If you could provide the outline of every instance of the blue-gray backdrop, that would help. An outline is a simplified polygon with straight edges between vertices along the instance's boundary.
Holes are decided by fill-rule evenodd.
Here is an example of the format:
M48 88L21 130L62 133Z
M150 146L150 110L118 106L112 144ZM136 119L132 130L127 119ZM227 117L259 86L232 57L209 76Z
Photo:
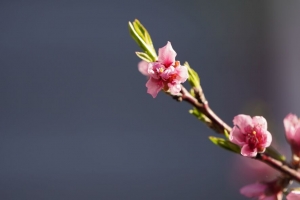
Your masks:
M146 93L145 79L137 70L138 59L133 52L140 50L128 33L128 21L138 18L150 32L156 48L164 46L167 41L171 41L180 61L189 61L190 65L198 71L207 97L213 109L230 125L233 117L240 113L253 114L266 114L273 123L271 127L279 144L284 141L282 119L290 111L300 114L298 85L299 63L299 30L298 25L300 2L287 0L284 5L280 1L232 0L191 0L187 1L159 0L109 0L72 1L68 0L22 1L1 0L0 6L0 198L4 200L26 199L31 200L76 200L87 199L122 200L161 199L165 200L200 199L246 199L239 194L239 187L256 181L245 178L235 165L242 162L241 157L224 151L210 143L207 138L215 133L188 114L189 104L175 102L161 92L155 100Z

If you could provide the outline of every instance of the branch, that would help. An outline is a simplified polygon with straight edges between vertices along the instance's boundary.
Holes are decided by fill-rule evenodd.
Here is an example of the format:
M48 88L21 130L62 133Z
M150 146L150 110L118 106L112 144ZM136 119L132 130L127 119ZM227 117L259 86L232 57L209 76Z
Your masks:
M283 163L280 161L274 159L262 153L260 153L254 158L257 160L259 160L274 168L283 173L289 176L290 178L295 180L300 183L300 174L295 170L291 168L287 165Z
M189 103L193 106L195 107L207 117L212 121L208 125L208 126L217 132L220 133L224 134L225 129L229 134L232 131L231 127L229 126L216 115L210 108L207 101L204 96L204 94L201 88L193 88L196 95L195 94L196 97L193 96L182 86L181 92L182 96L178 97L181 100L185 101ZM274 168L279 171L300 183L300 175L297 171L293 169L286 163L277 160L264 153L260 153L253 159L259 160Z

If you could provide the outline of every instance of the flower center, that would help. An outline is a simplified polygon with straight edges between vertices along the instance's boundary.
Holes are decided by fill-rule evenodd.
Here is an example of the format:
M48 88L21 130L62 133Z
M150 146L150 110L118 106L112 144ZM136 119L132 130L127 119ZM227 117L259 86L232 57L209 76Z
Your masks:
M256 136L258 136L256 131L254 130L250 130L252 131L249 131L246 137L246 140L248 144L251 149L257 148L257 146L259 143L259 138Z

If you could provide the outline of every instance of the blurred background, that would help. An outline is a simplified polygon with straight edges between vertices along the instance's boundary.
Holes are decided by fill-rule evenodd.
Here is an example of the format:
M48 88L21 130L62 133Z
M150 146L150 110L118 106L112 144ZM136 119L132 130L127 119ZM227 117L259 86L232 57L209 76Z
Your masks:
M137 71L138 59L134 53L140 49L129 35L128 22L138 18L150 32L156 49L171 41L180 61L187 61L200 75L203 88L212 108L230 125L234 116L241 113L253 115L264 115L274 136L274 143L283 152L290 152L285 142L282 120L290 112L300 115L299 71L300 59L299 18L300 1L216 0L176 0L131 0L49 1L15 1L1 0L0 5L0 191L0 200L39 200L79 200L83 199L126 200L156 199L160 200L203 199L247 199L239 194L240 187L273 176L268 172L252 172L248 160L225 151L209 142L207 137L216 134L188 113L190 106L185 103L178 103L161 92L155 100L146 92L146 78ZM255 163L255 168L262 165Z

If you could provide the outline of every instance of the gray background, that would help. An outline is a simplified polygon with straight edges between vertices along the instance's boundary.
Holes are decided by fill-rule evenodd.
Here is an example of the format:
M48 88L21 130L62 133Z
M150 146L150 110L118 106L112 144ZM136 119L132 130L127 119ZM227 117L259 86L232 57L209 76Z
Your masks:
M138 59L134 53L139 48L129 36L127 23L137 18L148 28L156 48L164 46L170 40L180 62L189 61L190 65L199 72L205 93L213 109L229 124L236 114L243 113L254 115L263 114L267 117L274 136L274 143L281 144L281 150L289 152L284 140L282 118L292 111L300 116L299 69L300 60L299 19L300 1L218 0L195 1L147 0L49 1L9 1L1 0L0 5L0 191L0 198L4 200L25 199L71 199L113 199L246 199L239 194L239 187L256 181L255 174L249 178L250 171L242 164L245 159L214 146L207 139L213 132L188 114L189 104L175 102L161 92L155 100L146 93L146 80L137 70ZM260 179L269 178L262 173Z

